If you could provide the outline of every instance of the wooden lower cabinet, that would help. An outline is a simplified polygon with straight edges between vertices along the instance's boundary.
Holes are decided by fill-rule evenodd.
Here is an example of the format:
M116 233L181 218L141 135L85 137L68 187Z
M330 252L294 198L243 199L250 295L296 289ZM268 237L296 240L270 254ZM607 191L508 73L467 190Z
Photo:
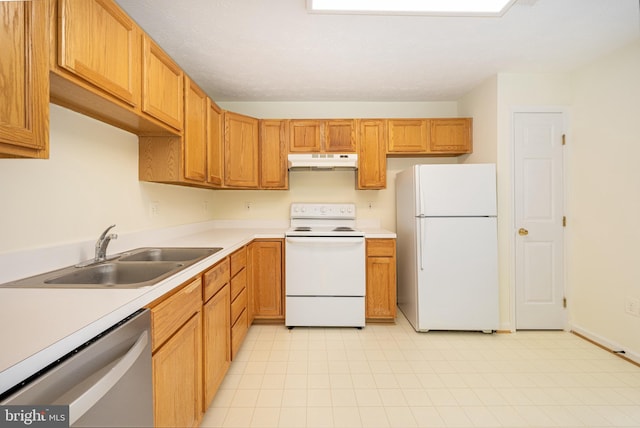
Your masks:
M195 427L199 425L202 416L201 401L201 364L201 316L199 311L163 346L153 354L154 410L155 427Z
M248 327L252 321L250 311L247 304L249 291L247 287L247 252L245 246L230 255L230 264L231 278L230 282L231 304L231 313L230 317L231 329L231 356L232 360L235 358L248 331Z
M162 297L150 305L152 320L152 354L154 401L154 419L156 427L193 427L198 426L202 417L202 294L201 279L198 277L167 297Z
M230 286L227 282L203 307L203 378L204 388L203 411L205 411L211 403L230 365L231 357Z
M253 307L253 315L255 319L264 320L284 320L283 277L282 278L284 254L284 243L282 239L274 239L272 240L255 240L249 245L248 252L249 280L253 298L250 303Z
M367 320L374 321L393 321L396 317L397 306L396 289L396 254L395 239L366 239L366 304L365 315Z

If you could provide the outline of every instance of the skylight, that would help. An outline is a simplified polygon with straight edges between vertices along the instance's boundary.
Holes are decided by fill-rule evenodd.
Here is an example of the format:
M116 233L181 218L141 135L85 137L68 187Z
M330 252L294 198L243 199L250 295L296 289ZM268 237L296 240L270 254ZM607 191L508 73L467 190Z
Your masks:
M407 14L449 16L500 16L517 0L307 0L307 7L311 12L322 13L386 14L397 14L402 15Z

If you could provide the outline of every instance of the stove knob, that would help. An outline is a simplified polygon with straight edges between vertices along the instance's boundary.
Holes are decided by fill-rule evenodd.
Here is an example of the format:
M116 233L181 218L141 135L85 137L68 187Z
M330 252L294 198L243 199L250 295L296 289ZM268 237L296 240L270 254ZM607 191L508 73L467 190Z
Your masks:
M320 210L321 214L326 214L327 208L325 207L321 207Z

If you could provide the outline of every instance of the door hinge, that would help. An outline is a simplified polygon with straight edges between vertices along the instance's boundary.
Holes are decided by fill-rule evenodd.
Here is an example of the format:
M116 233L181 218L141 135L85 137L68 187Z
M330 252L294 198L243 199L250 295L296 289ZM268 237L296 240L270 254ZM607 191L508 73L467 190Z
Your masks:
M565 297L563 297L563 308L567 308L567 298Z
M567 221L566 216L563 216L562 221L562 226L565 227L566 227L567 223Z
M566 135L564 134L562 134L562 144L563 146L566 145Z

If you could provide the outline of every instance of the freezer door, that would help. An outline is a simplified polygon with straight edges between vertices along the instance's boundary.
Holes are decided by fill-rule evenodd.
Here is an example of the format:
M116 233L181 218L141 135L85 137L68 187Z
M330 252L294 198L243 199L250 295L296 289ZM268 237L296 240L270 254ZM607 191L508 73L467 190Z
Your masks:
M497 330L499 321L498 303L499 299L497 263L497 223L495 217L480 217L476 218L428 218L419 220L419 231L420 235L418 277L418 330Z
M496 169L494 164L440 164L436 165L424 165L416 166L417 184L416 190L417 216L495 216L497 211L496 202Z

